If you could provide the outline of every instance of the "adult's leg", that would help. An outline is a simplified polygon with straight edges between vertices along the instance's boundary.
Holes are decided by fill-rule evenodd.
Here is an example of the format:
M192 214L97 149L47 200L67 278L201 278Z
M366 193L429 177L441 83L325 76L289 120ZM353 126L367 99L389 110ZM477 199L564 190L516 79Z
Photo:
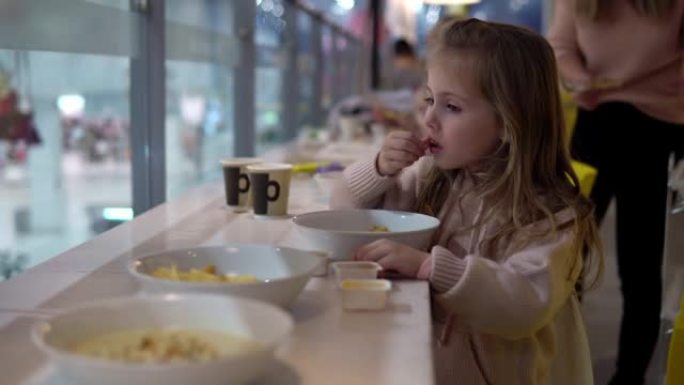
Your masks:
M595 206L595 216L599 225L604 217L614 193L614 173L612 160L615 155L615 145L613 138L614 127L616 123L613 110L612 104L604 104L591 111L579 109L571 146L571 154L574 159L590 165L597 169L598 173L591 194L591 199Z
M620 152L615 159L621 167L616 167L617 239L618 270L623 298L623 313L620 332L617 369L611 384L642 384L658 338L662 293L662 278L661 274L664 242L667 191L668 161L675 142L682 136L679 131L683 128L651 118L635 109L622 112L629 120L616 135L616 143Z
M611 118L611 110L610 105L603 105L592 111L579 109L571 146L571 154L574 159L590 165L597 169L598 173L591 194L591 199L594 204L594 214L597 224L600 224L606 212L614 193L614 174L612 158L614 157L614 145L611 134L614 122ZM580 300L582 299L584 274L581 274L575 286L575 290Z

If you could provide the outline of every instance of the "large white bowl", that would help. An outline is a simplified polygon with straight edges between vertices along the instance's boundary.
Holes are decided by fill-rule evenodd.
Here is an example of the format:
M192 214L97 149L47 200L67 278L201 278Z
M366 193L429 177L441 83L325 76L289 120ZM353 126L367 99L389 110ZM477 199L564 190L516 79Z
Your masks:
M48 355L64 375L78 384L121 385L178 385L195 384L214 385L241 384L254 379L268 370L273 363L275 348L290 335L294 324L291 316L275 306L253 300L224 296L201 294L163 295L122 298L103 301L70 309L37 324L32 331L32 338L39 348ZM69 349L78 343L90 338L113 332L149 328L182 328L218 331L246 337L256 341L262 348L219 358L212 361L201 363L129 363L112 361L72 353Z
M427 248L434 232L440 224L439 219L430 216L416 213L382 210L329 210L297 215L293 220L299 231L319 249L329 252L331 259L340 260L347 260L352 259L354 251L361 246L382 238L399 242L421 250ZM370 231L373 226L386 226L390 232L376 232Z
M129 271L139 282L145 291L154 293L185 292L194 292L233 295L260 300L282 306L286 306L292 303L303 289L312 274L323 261L321 256L310 252L288 248L262 245L241 245L237 245L199 247L164 251L151 254L132 260L129 264ZM175 281L153 277L148 274L160 267L169 267L174 264L180 270L205 267L210 264L215 265L218 271L223 273L234 272L238 274L253 274L259 281L255 283L236 284L209 282L197 282Z

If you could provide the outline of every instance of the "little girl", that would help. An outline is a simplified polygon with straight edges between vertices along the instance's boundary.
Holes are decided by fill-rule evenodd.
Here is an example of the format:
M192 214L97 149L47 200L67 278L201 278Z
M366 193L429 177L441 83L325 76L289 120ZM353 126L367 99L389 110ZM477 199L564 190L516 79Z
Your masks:
M553 50L541 36L521 28L475 20L459 21L451 19L439 23L429 36L428 73L425 99L427 106L422 139L407 132L395 132L387 137L379 153L346 169L344 182L335 188L331 202L331 207L381 208L428 213L442 220L429 251L416 249L384 239L362 247L356 252L355 259L376 261L388 270L430 281L432 291L437 384L584 385L593 383L589 349L574 285L583 267L583 254L602 256L590 203L580 194L578 181L570 166L569 157L564 141L563 122Z

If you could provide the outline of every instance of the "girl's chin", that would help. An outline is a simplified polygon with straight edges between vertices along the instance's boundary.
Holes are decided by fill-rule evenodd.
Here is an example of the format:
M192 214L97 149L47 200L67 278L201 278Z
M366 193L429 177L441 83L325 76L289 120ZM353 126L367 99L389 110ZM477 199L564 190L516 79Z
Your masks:
M443 153L442 154L432 155L433 161L433 165L438 168L446 171L451 170L458 169L464 166L458 162L451 159Z
M452 163L454 162L449 162L447 157L445 157L441 154L434 154L436 155L432 155L433 161L434 166L438 167L438 168L446 170L456 168Z

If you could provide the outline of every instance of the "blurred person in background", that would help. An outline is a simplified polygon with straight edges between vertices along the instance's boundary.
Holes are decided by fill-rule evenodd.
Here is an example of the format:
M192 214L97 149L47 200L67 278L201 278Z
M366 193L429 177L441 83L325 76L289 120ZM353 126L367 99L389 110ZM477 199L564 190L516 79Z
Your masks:
M579 109L571 146L573 157L597 168L599 173L592 192L597 222L601 222L612 198L617 198L617 261L623 297L623 309L616 371L610 384L642 384L658 338L662 279L661 274L664 240L669 155L674 152L680 155L684 144L684 65L682 61L684 0L555 0L554 18L548 38L555 51L563 84L572 93Z
M425 110L424 99L425 70L412 45L405 38L400 38L393 43L393 57L391 69L387 70L383 83L387 91L377 93L374 102L373 111L374 120L382 124L389 130L399 129L419 133L421 122Z
M393 45L393 51L392 66L388 73L384 78L383 84L385 89L390 90L400 90L404 89L417 90L424 82L424 71L412 45L406 40L402 38L395 41Z
M420 128L424 99L422 87L425 82L425 73L423 65L415 52L414 48L409 41L403 38L399 38L392 44L392 58L391 65L384 70L382 78L382 89L359 95L353 95L338 102L331 110L327 119L327 125L330 130L330 137L334 140L340 140L349 135L342 135L340 120L346 118L354 119L358 125L364 127L364 132L367 138L381 136L390 131L399 130L417 132ZM375 132L373 126L382 130Z

